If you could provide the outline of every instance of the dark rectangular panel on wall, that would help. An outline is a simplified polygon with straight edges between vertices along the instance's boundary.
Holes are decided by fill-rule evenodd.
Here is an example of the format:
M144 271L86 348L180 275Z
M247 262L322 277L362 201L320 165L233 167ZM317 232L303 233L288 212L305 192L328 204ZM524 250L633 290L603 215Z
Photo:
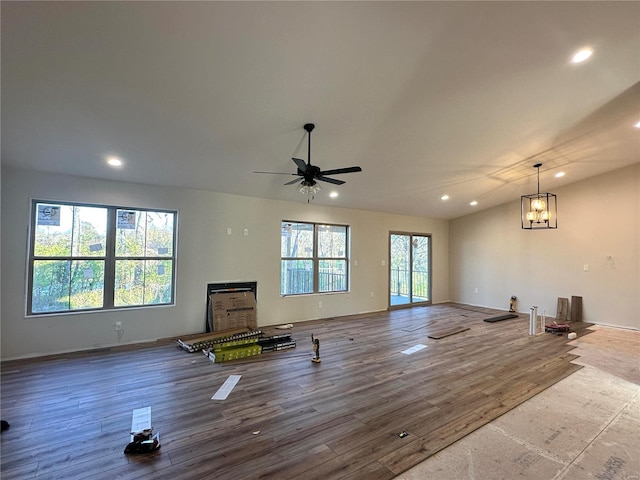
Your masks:
M207 284L205 323L205 331L208 333L213 331L213 321L210 302L210 295L217 293L242 292L246 292L250 291L254 293L255 298L257 303L257 282L234 282L212 283Z

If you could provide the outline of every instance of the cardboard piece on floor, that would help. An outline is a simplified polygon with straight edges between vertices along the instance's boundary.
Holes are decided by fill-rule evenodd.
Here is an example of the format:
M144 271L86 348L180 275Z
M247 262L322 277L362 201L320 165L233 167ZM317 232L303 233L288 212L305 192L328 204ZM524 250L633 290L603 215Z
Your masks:
M428 337L434 339L440 339L459 333L466 331L470 329L470 327L456 327L445 330L443 330L429 334Z
M401 352L402 353L408 355L412 354L422 349L426 348L426 345L418 344L414 346Z
M240 379L242 375L230 375L220 388L218 390L211 398L213 400L225 400L231 392Z
M151 406L133 410L132 419L131 429L131 433L141 432L146 429L151 429ZM131 435L131 441L133 441L133 435Z

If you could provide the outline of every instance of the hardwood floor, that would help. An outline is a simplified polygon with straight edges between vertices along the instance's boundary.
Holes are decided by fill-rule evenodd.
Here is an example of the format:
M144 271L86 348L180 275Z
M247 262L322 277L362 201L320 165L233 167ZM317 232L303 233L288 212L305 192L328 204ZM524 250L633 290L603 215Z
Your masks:
M294 326L295 349L213 365L203 354L181 351L173 341L157 344L2 363L1 417L11 423L11 429L1 434L0 470L4 479L251 479L323 480L332 479L391 479L582 367L569 362L575 358L565 336L547 334L528 336L528 315L494 324L481 321L502 311L447 304L299 323ZM161 437L162 449L152 454L129 457L122 452L129 439L132 409L152 406L152 424ZM231 373L243 376L225 401L210 399ZM438 340L427 338L430 333L454 327L470 329ZM320 341L321 364L313 364L312 332ZM400 352L420 343L427 347L408 355ZM582 332L590 324L573 324L574 330ZM402 439L397 435L405 430L409 434Z

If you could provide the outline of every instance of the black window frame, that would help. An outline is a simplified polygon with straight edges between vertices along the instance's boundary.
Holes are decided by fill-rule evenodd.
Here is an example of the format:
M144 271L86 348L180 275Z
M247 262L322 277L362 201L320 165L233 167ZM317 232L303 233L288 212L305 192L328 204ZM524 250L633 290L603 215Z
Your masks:
M284 297L288 296L311 295L346 293L350 292L350 249L351 229L350 225L337 223L288 220L281 220L281 256L280 260L281 264L280 273L280 295ZM296 224L307 225L313 228L313 252L311 256L301 256L291 257L282 255L282 244L283 236L282 232L287 224ZM285 283L283 279L284 271L284 263L288 261L310 261L312 265L313 288L309 291L290 293L283 291ZM345 235L344 256L319 256L319 229L323 227L339 227L345 229ZM320 277L321 273L320 264L323 261L337 261L344 262L344 288L325 290L321 290L321 282Z
M37 199L32 199L30 217L28 239L26 294L26 317L37 317L51 315L65 315L101 311L146 308L175 305L177 260L178 214L177 210L100 204L81 202ZM99 256L87 256L70 254L65 256L51 256L35 255L37 222L38 218L38 205L97 208L106 210L107 215L106 224L105 255ZM42 260L67 261L104 260L104 269L102 306L96 307L57 309L44 311L33 311L34 263ZM117 255L116 248L116 236L118 227L117 212L122 210L145 213L171 214L173 218L172 237L171 255ZM115 305L116 277L116 262L125 260L148 262L157 261L170 264L170 272L162 272L171 274L170 289L170 300L163 302ZM145 236L145 249L149 248L146 242Z

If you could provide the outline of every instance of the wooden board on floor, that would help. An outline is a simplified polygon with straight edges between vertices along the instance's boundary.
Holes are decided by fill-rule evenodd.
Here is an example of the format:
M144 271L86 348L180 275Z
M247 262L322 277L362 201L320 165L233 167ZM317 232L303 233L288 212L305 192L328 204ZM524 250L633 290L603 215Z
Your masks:
M571 296L571 301L570 322L582 322L582 296Z
M466 331L471 329L468 327L454 327L448 329L442 330L435 332L429 334L428 337L434 339L441 339L453 335Z
M557 301L557 307L556 320L559 322L563 322L568 320L570 308L569 305L569 299L565 298L559 297Z

